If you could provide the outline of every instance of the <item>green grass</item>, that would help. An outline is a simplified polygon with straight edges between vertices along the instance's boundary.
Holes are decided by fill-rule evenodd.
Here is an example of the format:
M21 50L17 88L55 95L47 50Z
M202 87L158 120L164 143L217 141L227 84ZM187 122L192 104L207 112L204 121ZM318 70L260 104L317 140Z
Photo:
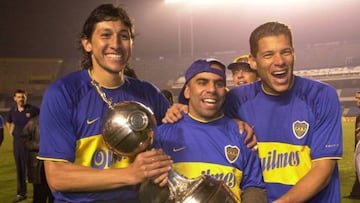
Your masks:
M12 151L12 139L9 135L5 133L5 139L3 144L0 148L0 202L8 203L12 201L16 194L16 179L15 166ZM348 121L344 121L343 124L344 146L344 154L343 159L339 161L340 176L341 186L341 190L342 196L348 195L350 193L353 183L355 179L355 172L353 159L354 145L354 120L350 120ZM28 183L28 199L23 203L32 203L32 185ZM360 203L360 200L354 200L343 198L342 201L344 203Z

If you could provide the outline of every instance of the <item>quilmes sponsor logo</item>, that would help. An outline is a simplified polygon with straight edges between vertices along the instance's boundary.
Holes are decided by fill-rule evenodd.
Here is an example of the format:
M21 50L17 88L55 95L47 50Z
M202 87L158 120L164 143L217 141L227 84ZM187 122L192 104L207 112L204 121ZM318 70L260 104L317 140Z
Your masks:
M300 164L300 158L299 151L294 151L282 153L280 153L276 150L272 150L274 151L269 151L267 156L263 157L261 157L261 163L263 170L264 171L266 171L281 168L297 166Z
M106 151L102 149L98 149L94 154L92 157L91 163L91 167L94 168L103 169L107 167L109 167L113 164L122 159L122 157L118 156L115 155L112 150L110 150Z
M212 177L218 180L220 180L224 181L226 185L230 188L232 188L236 186L236 182L235 175L233 172L223 173L212 173L210 169L201 172L202 175L207 175Z

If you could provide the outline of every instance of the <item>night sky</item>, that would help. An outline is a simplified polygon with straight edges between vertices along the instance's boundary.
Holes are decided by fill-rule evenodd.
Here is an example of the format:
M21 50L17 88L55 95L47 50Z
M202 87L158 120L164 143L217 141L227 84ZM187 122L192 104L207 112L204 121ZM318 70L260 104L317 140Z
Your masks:
M137 36L135 42L134 56L139 56L173 54L178 54L178 24L181 28L182 40L182 52L190 52L190 19L193 19L194 52L215 51L248 50L248 36L255 27L266 21L275 20L289 24L293 30L295 46L303 46L313 43L324 43L336 41L345 41L360 40L359 12L360 1L352 0L333 1L323 0L312 1L302 0L272 1L272 3L262 3L258 0L247 2L241 0L225 5L220 4L208 5L196 5L191 7L181 4L175 5L165 4L160 0L99 1L92 0L82 1L78 0L70 1L44 0L28 1L14 0L1 0L0 5L0 57L53 57L60 58L77 56L76 42L78 34L85 19L93 8L101 3L108 2L122 3L135 21Z

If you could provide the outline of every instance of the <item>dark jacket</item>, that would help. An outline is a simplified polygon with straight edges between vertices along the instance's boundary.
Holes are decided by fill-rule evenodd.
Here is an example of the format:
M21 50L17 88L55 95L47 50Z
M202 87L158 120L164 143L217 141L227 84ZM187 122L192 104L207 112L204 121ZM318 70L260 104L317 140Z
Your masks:
M24 128L21 135L21 139L29 153L28 164L28 181L31 183L38 184L42 183L45 179L43 162L37 159L37 157L39 150L40 133L39 132L39 116L37 116L30 119Z

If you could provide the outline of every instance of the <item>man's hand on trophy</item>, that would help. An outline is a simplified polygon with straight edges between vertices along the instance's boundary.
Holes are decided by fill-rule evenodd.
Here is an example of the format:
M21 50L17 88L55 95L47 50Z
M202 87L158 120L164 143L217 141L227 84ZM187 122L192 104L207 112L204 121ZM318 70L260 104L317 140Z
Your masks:
M142 182L148 179L152 179L157 182L162 186L166 185L167 181L167 177L164 176L172 169L172 164L173 162L170 157L164 153L162 149L155 149L139 153L136 157L133 163L129 166L129 170L133 172L135 180L135 184Z
M153 183L158 185L162 187L167 185L168 181L168 176L169 172L166 172L162 174L151 178Z

